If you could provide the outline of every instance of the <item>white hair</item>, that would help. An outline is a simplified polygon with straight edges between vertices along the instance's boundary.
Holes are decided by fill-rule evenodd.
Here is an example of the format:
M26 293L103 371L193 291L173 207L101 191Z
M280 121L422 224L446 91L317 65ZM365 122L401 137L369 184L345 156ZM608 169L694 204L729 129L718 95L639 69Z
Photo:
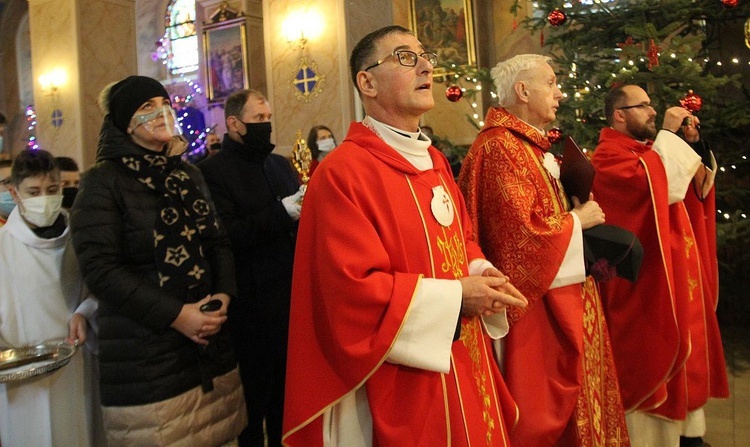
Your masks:
M493 80L498 98L498 105L501 107L507 107L513 104L515 99L515 93L514 86L517 81L522 80L520 74L525 71L532 69L543 63L550 64L551 57L535 54L521 54L499 63L491 70L491 76Z

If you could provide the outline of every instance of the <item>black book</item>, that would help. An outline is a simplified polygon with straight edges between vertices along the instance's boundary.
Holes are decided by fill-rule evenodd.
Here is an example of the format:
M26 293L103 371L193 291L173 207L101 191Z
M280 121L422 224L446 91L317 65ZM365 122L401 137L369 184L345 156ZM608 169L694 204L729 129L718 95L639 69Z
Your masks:
M589 159L571 137L567 136L565 140L562 163L560 169L560 179L566 194L572 206L572 197L576 195L581 203L587 202L592 187L595 171Z

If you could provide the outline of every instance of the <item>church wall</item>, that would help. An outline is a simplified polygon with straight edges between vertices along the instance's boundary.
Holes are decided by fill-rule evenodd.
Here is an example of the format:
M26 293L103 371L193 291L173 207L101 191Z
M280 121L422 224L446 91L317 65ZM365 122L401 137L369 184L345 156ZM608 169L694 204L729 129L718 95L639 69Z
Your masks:
M302 3L279 0L264 0L264 13L266 56L270 99L274 112L274 136L278 153L289 155L298 130L307 138L307 133L312 126L321 124L330 127L338 142L342 140L351 121L355 119L357 107L354 96L354 88L350 80L348 60L351 49L356 41L372 29L389 24L391 19L391 8L384 8L381 2L366 0L356 2L345 2L341 0L321 0ZM293 14L311 14L320 24L319 35L311 35L304 49L294 49L286 40L283 33L284 22ZM295 94L296 88L293 84L296 74L304 63L303 57L322 79L316 88L320 93L310 95L306 100Z
M108 84L135 73L136 59L137 53L132 44L122 44L135 41L135 32L133 24L134 12L132 1L110 0L101 1L78 1L80 26L78 32L80 95L83 144L83 166L90 166L95 162L98 139L103 117L97 102L100 91ZM118 36L114 38L101 38L104 36Z
M57 156L70 156L85 168L95 161L96 147L102 116L96 102L100 90L108 83L135 72L134 0L29 0L29 24L31 32L32 64L35 103L38 124L36 134L39 145ZM59 84L56 91L43 91L39 78L55 71L62 72L62 77L56 77Z
M329 125L340 142L352 121L361 118L361 107L350 79L348 60L352 47L366 32L393 23L411 28L410 0L375 1L311 0L306 2L278 0L229 0L230 6L244 11L248 18L248 46L251 86L267 93L274 110L274 137L278 152L288 156L298 129L306 137L309 127L318 124ZM95 105L96 93L105 83L135 72L171 83L178 82L170 90L184 93L189 90L176 79L169 79L164 65L151 59L157 41L164 34L164 16L169 0L101 0L97 1L65 0L80 5L77 15L69 16L58 11L44 12L43 7L63 0L31 0L30 4L39 6L36 22L43 27L61 27L63 35L67 24L79 27L79 34L66 36L77 43L57 50L55 43L64 39L52 39L48 42L34 41L34 77L60 53L77 52L76 60L95 67L83 73L72 69L70 82L97 87L85 90L75 89L60 93L57 102L71 109L62 128L55 130L49 124L50 104L38 90L38 83L34 82L35 93L41 108L38 132L55 147L74 138L66 134L66 125L73 134L80 134L84 149L75 157L86 164L92 162L101 118ZM521 28L512 30L514 18L510 12L511 0L473 0L477 55L483 67L521 52L538 51L538 36L533 36ZM478 111L481 119L490 103L487 93L478 99L476 110L472 110L467 99L452 104L445 96L446 83L436 79L434 90L436 107L424 116L422 124L432 126L438 135L448 138L456 144L470 144L478 131L466 121L466 115ZM297 11L317 11L322 19L322 32L309 40L304 50L294 49L287 43L282 31L284 20ZM292 82L302 57L315 64L324 80L319 86L320 93L306 101L297 98ZM4 74L0 87L0 104L5 109L16 107L21 110L17 80ZM98 27L103 15L112 15L112 9L124 4L135 5L130 19L108 20L105 34L119 36L114 42L103 41ZM219 133L224 132L223 108L209 108L204 98L197 97L196 104L205 114L207 125L217 125ZM220 4L221 0L198 0L197 28L200 36L203 21ZM4 67L14 67L16 63L6 38L2 40L0 55ZM205 85L204 61L201 47L201 69L192 78ZM127 41L126 32L131 32L130 42L134 42L135 53L117 45ZM118 29L117 24L134 22L134 30ZM522 9L515 21L520 22L526 12ZM66 146L65 152L75 154L77 149ZM135 62L123 60L134 57Z
M76 31L77 20L74 0L30 0L29 11L32 51L32 65L34 82L34 94L38 125L36 135L40 147L57 155L70 156L77 160L82 161L72 148L78 146L82 125L80 113L79 74L77 65L78 51ZM43 91L39 78L53 71L59 71L65 75L56 79L60 82L56 92ZM55 119L60 125L53 125L53 112L62 114Z
M4 114L7 120L4 137L4 151L0 153L0 157L6 157L10 158L12 154L25 147L25 142L28 134L26 121L24 113L26 104L21 104L19 88L19 69L18 60L29 55L18 54L16 50L18 38L17 30L25 23L23 27L26 32L23 38L28 39L28 10L27 1L6 3L0 23L0 81L0 112ZM30 73L21 73L21 75L30 75Z

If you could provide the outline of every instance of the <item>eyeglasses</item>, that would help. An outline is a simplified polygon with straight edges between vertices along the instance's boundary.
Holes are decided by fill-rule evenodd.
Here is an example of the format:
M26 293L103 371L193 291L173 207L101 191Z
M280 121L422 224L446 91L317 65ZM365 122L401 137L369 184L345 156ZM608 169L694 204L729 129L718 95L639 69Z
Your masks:
M401 66L412 67L416 66L419 57L426 59L434 67L438 61L438 57L436 53L426 52L419 54L409 50L397 50L382 59L379 60L374 64L364 69L363 71L367 71L378 66L384 62L389 58L395 55Z
M642 110L650 109L654 109L652 105L649 103L641 103L635 105L625 106L617 108L617 110L622 110L638 108Z

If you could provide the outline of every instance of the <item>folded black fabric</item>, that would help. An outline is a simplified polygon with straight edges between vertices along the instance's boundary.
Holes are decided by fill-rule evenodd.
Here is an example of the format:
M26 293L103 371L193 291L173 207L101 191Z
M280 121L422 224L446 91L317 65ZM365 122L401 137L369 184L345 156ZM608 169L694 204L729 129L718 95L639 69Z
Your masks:
M703 165L709 168L712 168L712 164L711 153L709 146L704 140L699 140L698 142L688 143L691 147L701 158Z
M643 248L637 237L631 232L618 226L603 224L583 231L584 257L588 274L592 275L598 282L604 282L617 276L633 282L637 280L643 258Z

